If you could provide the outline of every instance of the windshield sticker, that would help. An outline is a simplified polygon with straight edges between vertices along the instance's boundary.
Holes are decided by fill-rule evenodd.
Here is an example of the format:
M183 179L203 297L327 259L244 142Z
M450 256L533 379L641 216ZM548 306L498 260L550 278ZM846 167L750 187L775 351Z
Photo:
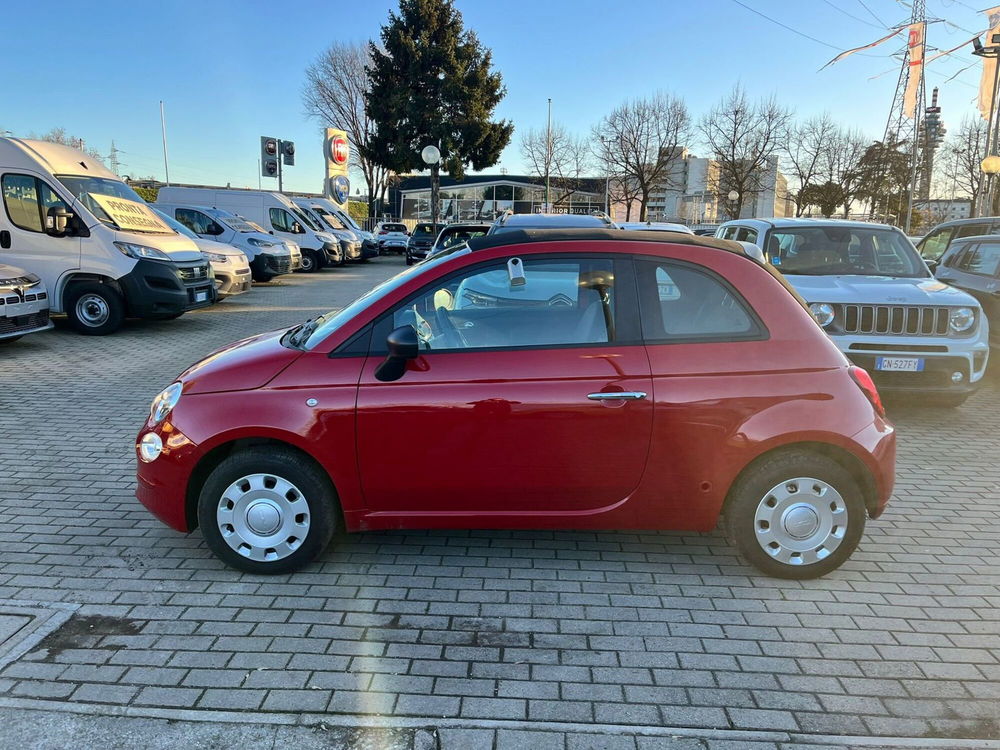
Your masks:
M121 230L173 234L173 230L162 221L148 206L128 199L94 193L88 195L106 212L109 217Z

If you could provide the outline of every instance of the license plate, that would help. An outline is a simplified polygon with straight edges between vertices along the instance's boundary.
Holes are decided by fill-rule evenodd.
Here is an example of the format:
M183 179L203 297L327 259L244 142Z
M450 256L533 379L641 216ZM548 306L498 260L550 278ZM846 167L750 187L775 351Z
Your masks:
M195 302L205 302L208 298L208 293L203 291L201 292L195 292Z
M875 370L881 371L920 372L924 370L924 358L894 357L877 357Z

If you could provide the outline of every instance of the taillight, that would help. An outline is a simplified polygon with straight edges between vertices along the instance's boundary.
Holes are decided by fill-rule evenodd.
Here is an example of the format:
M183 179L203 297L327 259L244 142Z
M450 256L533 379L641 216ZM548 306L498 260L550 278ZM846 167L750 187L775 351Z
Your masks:
M869 373L861 367L855 366L850 366L849 371L851 376L854 381L866 396L879 416L885 418L886 412L876 386Z

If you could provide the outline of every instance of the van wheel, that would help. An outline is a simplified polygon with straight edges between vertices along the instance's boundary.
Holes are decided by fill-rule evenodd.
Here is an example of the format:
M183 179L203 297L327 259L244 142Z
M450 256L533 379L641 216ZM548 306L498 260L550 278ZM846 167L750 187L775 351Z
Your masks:
M737 480L730 492L725 511L725 529L730 542L749 563L768 575L790 579L808 579L820 577L837 568L848 559L860 541L865 526L866 510L861 489L849 473L833 459L804 450L793 450L768 457L753 465Z
M319 270L318 258L314 250L302 249L301 254L301 267L299 270L304 273L312 273Z
M253 271L252 274L253 281L261 283L266 283L271 281L276 276L273 274L271 274L260 272Z
M240 450L230 455L213 470L201 489L198 505L198 519L205 541L216 556L232 567L252 573L277 574L295 571L313 561L327 546L337 526L336 497L333 487L323 472L297 452L282 447L262 446Z
M78 332L85 335L106 335L117 331L122 325L125 315L125 306L121 294L110 285L92 282L74 284L67 289L64 306L71 326Z

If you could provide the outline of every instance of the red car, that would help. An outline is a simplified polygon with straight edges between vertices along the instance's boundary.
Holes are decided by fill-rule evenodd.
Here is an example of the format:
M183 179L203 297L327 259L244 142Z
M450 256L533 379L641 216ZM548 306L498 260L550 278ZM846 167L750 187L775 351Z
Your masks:
M138 439L138 499L166 524L185 533L199 526L210 548L229 565L255 573L279 573L298 569L323 553L336 529L471 528L712 530L723 513L728 536L745 559L768 574L792 578L819 577L844 563L859 542L866 520L882 514L894 482L895 436L869 375L846 360L777 273L747 256L737 244L703 237L585 229L560 231L520 231L480 238L387 280L345 308L294 327L242 340L203 359L157 396Z

